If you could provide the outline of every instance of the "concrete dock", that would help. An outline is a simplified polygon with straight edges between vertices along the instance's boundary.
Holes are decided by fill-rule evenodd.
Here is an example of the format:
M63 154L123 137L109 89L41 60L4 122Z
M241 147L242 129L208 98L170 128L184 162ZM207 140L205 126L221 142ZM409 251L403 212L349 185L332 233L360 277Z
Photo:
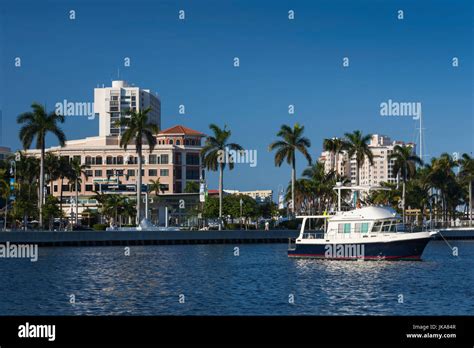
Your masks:
M269 231L259 230L227 230L223 231L162 231L158 232L154 231L63 231L59 232L43 231L22 231L0 232L0 243L6 243L7 242L21 244L37 244L41 246L86 246L121 245L139 245L200 244L273 243L288 243L288 238L296 238L300 232L295 230L273 230Z

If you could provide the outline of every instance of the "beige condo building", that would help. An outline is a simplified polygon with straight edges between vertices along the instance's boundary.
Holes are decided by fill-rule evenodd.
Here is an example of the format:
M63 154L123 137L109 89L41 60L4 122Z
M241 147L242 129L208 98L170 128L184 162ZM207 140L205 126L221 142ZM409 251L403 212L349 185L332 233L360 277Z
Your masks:
M388 137L384 135L374 134L369 144L369 147L373 154L373 166L366 157L359 173L360 185L367 186L378 186L382 182L387 182L394 183L397 179L396 173L393 173L393 166L394 160L389 158L393 151L395 145L410 145L415 153L416 149L414 143L407 143L400 141L393 141ZM351 180L351 184L355 186L356 180L356 162L355 158L349 158L347 152L343 151L337 155L328 151L323 151L318 160L324 164L326 174L333 170L337 171L340 175L345 176Z

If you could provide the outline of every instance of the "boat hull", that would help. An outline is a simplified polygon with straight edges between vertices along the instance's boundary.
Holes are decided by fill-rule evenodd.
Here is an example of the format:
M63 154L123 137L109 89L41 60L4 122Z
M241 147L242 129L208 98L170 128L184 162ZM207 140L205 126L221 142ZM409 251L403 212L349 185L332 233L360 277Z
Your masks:
M296 258L313 258L335 260L420 260L423 252L431 237L425 237L416 239L379 242L349 243L340 244L327 242L310 244L311 243L299 244L297 243L294 249L288 251L288 256Z

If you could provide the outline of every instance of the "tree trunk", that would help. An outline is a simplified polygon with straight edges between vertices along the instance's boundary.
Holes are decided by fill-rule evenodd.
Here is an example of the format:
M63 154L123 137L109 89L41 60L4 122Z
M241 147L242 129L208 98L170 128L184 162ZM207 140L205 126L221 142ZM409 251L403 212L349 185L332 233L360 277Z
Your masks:
M9 193L6 197L5 213L4 226L4 230L8 229L7 228L7 219L8 205Z
M469 227L472 227L472 180L470 180L469 183Z
M219 225L219 230L223 229L222 228L222 223L223 203L223 163L220 163L219 166Z
M61 177L60 198L60 215L61 213L60 220L60 231L63 227L63 204L62 206L63 198L63 185L64 179L65 178Z
M403 223L406 223L405 212L405 203L406 185L405 180L403 180L402 187L402 219Z
M40 168L40 172L39 195L39 225L41 229L43 226L43 206L44 186L44 162L45 152L44 137L42 142L41 149Z
M136 220L137 226L140 224L141 220L141 196L142 176L142 150L141 146L138 146L137 149L138 158L138 162L137 193L137 215Z
M76 203L75 210L75 224L77 227L78 221L78 179L76 174L75 187L75 192L76 200L75 205Z
M296 211L295 192L296 171L296 167L295 158L293 155L292 164L291 182L292 200L292 211L293 219L296 215L295 213Z

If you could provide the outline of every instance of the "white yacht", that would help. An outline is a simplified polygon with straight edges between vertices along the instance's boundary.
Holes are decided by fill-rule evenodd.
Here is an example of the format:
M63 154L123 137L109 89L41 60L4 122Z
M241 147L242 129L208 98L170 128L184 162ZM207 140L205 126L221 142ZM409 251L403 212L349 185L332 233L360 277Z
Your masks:
M340 191L344 189L359 190L367 188L360 188L336 186L339 195L338 212L332 215L298 216L298 218L303 218L300 233L294 245L290 246L288 253L288 257L319 258L326 259L355 260L359 259L368 260L420 260L425 247L436 231L414 232L409 232L396 211L390 207L370 206L357 208L343 213L340 208ZM324 227L320 230L311 230L311 220L324 219ZM369 191L377 188L368 188Z

